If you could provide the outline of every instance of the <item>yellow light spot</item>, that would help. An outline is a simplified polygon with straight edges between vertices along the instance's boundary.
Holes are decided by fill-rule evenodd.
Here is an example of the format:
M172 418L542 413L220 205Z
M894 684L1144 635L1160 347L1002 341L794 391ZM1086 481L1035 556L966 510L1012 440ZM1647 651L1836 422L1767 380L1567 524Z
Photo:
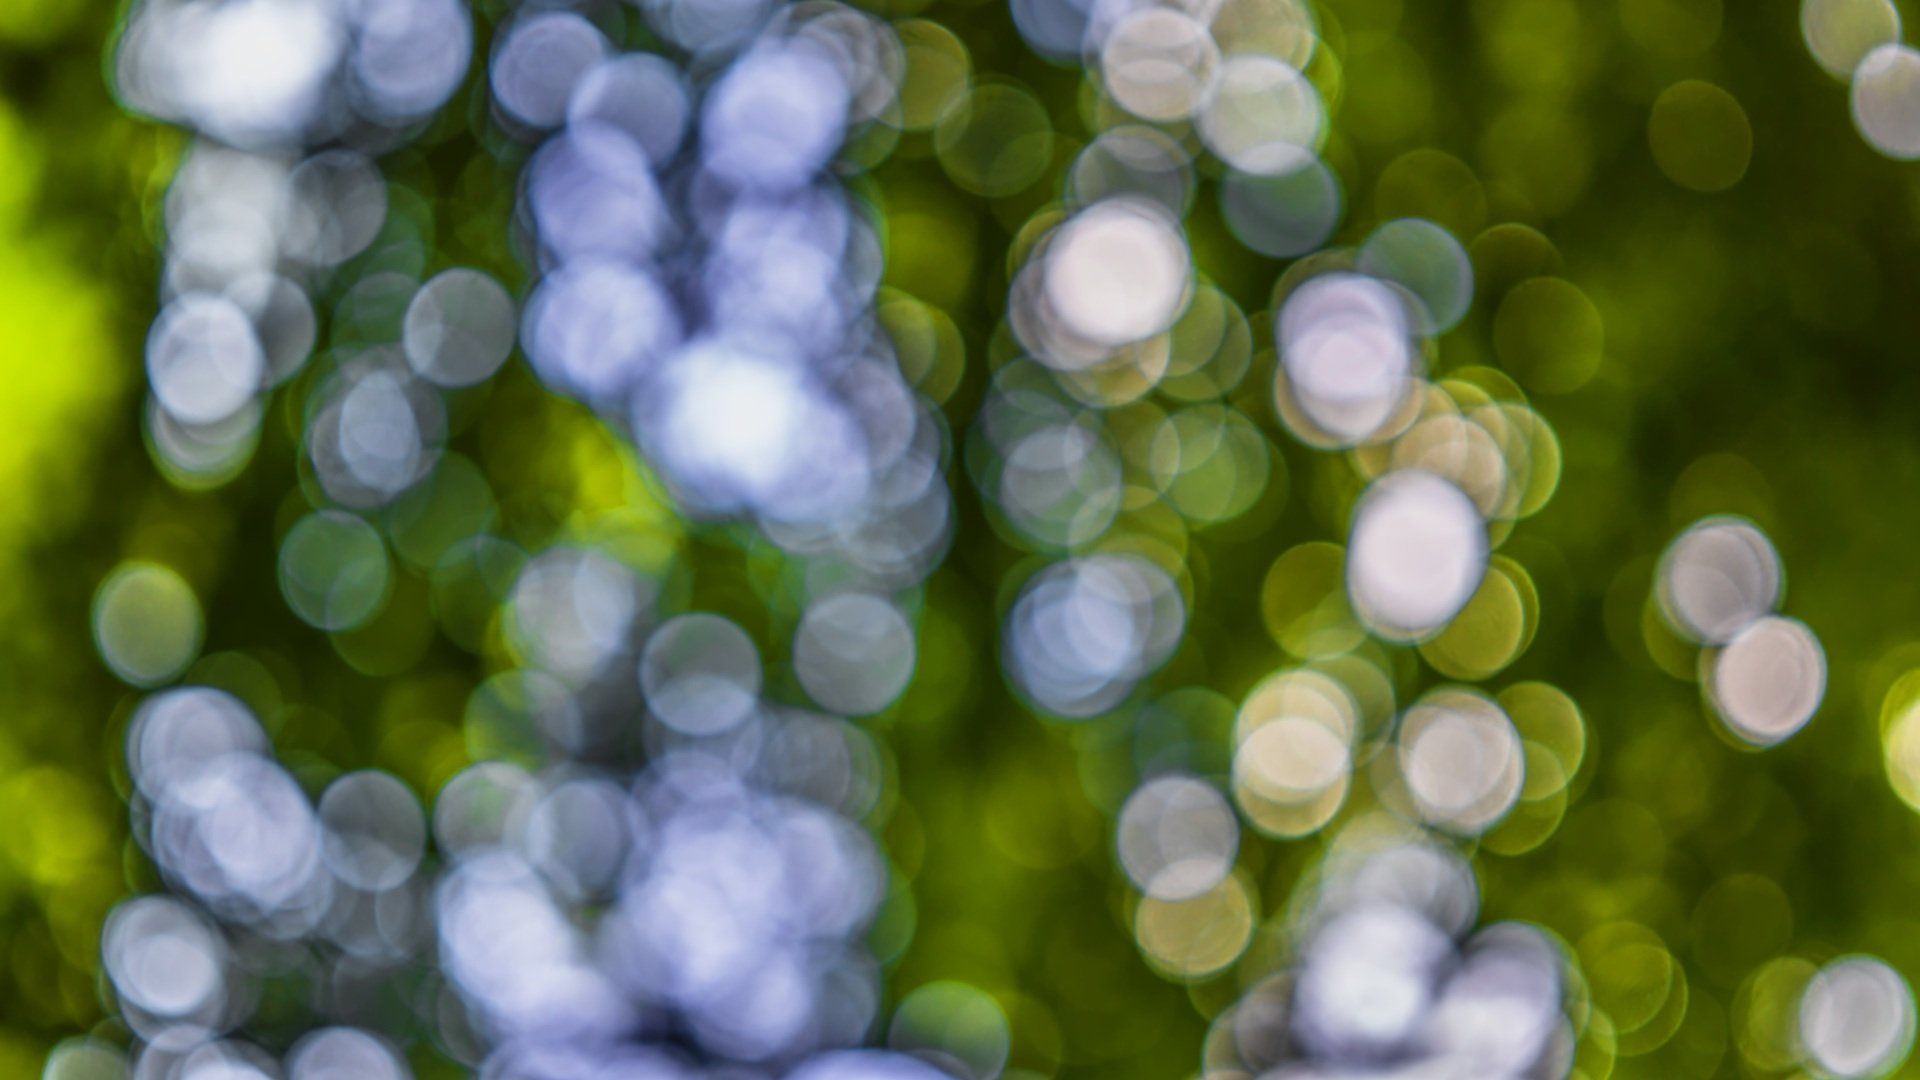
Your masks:
M936 403L944 403L956 389L965 371L965 346L958 327L944 310L922 303L901 291L883 290L876 314L893 343L902 373L919 393Z
M158 686L177 676L197 656L202 640L203 623L199 600L187 582L171 568L146 562L127 562L116 568L97 590L94 601L93 624L95 642L101 656L117 676L138 687Z
M1920 812L1920 668L1901 675L1888 690L1881 710L1881 726L1886 773L1893 791L1913 809Z
M1168 974L1182 978L1200 978L1223 969L1239 957L1251 940L1254 922L1252 901L1245 886L1235 877L1230 875L1209 891L1191 900L1172 902L1145 898L1136 913L1135 933L1138 944L1150 962Z
M1668 87L1654 102L1648 123L1648 141L1655 161L1663 174L1682 187L1702 193L1720 192L1735 185L1746 173L1752 154L1752 128L1742 106L1729 92L1701 80L1686 80Z
M1555 760L1564 779L1570 780L1578 771L1584 758L1587 739L1586 726L1576 703L1561 690L1542 682L1527 682L1513 685L1500 693L1496 699L1507 713L1524 740L1549 752ZM1529 769L1529 788L1534 783L1534 773Z
M1268 631L1280 648L1301 659L1317 659L1347 652L1364 640L1365 632L1354 617L1345 590L1345 551L1338 545L1321 540L1298 545L1277 557L1264 580L1260 605Z
M1566 393L1580 388L1594 376L1602 361L1604 336L1600 312L1578 287L1561 278L1543 277L1523 281L1508 292L1495 317L1493 336L1497 356L1508 371L1527 387L1542 393Z
M1892 0L1803 0L1801 8L1801 30L1808 49L1818 64L1837 79L1848 80L1861 60L1877 46L1899 40L1901 35L1900 15Z
M1645 1053L1666 1042L1685 1015L1688 990L1684 969L1654 932L1633 922L1614 922L1597 928L1580 939L1578 951L1595 1007L1604 1009L1613 1020L1622 1055Z
M1815 973L1815 965L1799 957L1783 957L1765 964L1748 977L1736 994L1732 1008L1732 1034L1742 1057L1760 1072L1782 1072L1800 1064L1800 1054L1796 1036L1798 1007L1803 990Z
M973 93L950 104L940 118L934 133L935 150L942 166L956 185L974 194L997 197L1015 194L1038 180L1052 162L1053 132L1045 106L1026 89L1005 82L978 85Z
M1479 681L1493 676L1517 659L1531 642L1537 621L1538 600L1530 579L1522 566L1496 555L1475 594L1442 633L1419 646L1420 654L1441 674L1464 681Z
M900 124L907 131L924 130L933 126L945 109L964 93L971 75L971 61L965 46L953 33L937 23L916 19L901 23L896 28L904 51L905 71L899 90Z

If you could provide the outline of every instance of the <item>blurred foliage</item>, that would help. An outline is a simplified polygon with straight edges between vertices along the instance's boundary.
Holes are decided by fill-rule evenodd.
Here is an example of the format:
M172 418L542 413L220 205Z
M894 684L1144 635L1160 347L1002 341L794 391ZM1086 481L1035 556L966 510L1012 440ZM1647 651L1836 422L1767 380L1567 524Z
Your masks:
M1558 433L1565 465L1555 499L1503 548L1538 595L1532 643L1495 683L1548 680L1580 702L1590 737L1557 828L1537 843L1487 843L1479 860L1488 917L1533 919L1595 958L1628 932L1684 965L1658 995L1597 963L1589 975L1617 1017L1650 1011L1619 1045L1613 1076L1754 1075L1765 1056L1745 1022L1741 985L1771 958L1871 951L1920 976L1920 823L1886 783L1881 701L1920 661L1920 576L1912 573L1920 484L1918 306L1901 299L1920 268L1920 173L1874 154L1849 124L1845 91L1808 58L1791 0L1477 0L1459 4L1326 0L1315 78L1333 108L1332 163L1349 206L1336 243L1359 243L1382 221L1418 214L1444 224L1469 245L1480 284L1471 314L1439 343L1439 374L1492 363L1514 375ZM156 473L140 441L139 346L153 311L157 203L181 146L178 134L121 116L100 78L112 11L80 0L12 0L0 12L0 649L0 1076L30 1075L53 1040L101 1021L98 926L114 900L153 881L125 835L119 743L132 699L99 664L86 621L92 590L123 559L145 559L177 570L208 612L205 653L190 679L251 685L287 762L305 779L380 766L430 794L470 759L460 725L467 692L501 661L499 627L461 642L435 626L424 576L409 570L373 629L328 638L291 617L272 586L277 539L302 515L291 424L275 424L249 470L214 492L176 491ZM1190 984L1159 978L1138 955L1131 895L1111 856L1114 797L1132 788L1125 716L1076 725L1035 720L1002 686L996 639L1020 557L968 492L951 558L926 587L918 671L908 694L875 724L896 760L898 800L883 840L911 891L910 941L890 954L889 993L957 979L993 994L1011 1021L1013 1067L1041 1077L1170 1077L1194 1071L1207 1021L1238 994L1237 971ZM918 335L919 386L941 400L958 444L1007 341L997 335L1022 226L1052 198L1090 127L1079 73L1034 56L993 0L867 4L896 20L910 46L905 126L890 156L857 185L885 223L893 318ZM462 401L455 446L493 485L500 533L530 550L563 535L616 535L656 555L684 547L694 605L730 615L774 654L792 628L761 546L736 529L681 531L629 450L518 370ZM1744 514L1773 537L1791 574L1787 608L1819 631L1831 662L1825 707L1802 735L1765 754L1734 748L1705 715L1692 654L1647 614L1654 561L1672 536L1703 514ZM1202 685L1234 702L1287 659L1260 610L1269 568L1300 542L1343 535L1354 482L1346 464L1283 439L1266 493L1243 517L1192 535L1185 557L1202 601L1184 645L1149 693ZM441 128L387 169L432 208L431 265L468 264L523 281L505 226L515 180L452 110ZM1233 242L1208 179L1189 222L1198 262L1271 344L1270 291L1284 267ZM1276 910L1316 843L1248 842L1240 857L1263 914ZM993 132L944 131L929 100L967 70L993 92ZM1411 650L1389 650L1400 701L1442 679ZM1271 431L1270 351L1233 401Z
M179 137L121 117L100 81L100 49L111 11L73 0L13 4L0 14L0 372L0 568L9 584L0 597L5 629L0 637L0 817L9 822L0 845L0 951L7 959L0 989L0 1074L33 1075L53 1038L99 1020L97 924L130 883L120 857L124 811L107 778L115 753L102 733L121 693L90 659L86 609L99 573L129 541L138 506L168 497L149 477L135 427L125 423L143 316L155 262L140 207L169 176Z

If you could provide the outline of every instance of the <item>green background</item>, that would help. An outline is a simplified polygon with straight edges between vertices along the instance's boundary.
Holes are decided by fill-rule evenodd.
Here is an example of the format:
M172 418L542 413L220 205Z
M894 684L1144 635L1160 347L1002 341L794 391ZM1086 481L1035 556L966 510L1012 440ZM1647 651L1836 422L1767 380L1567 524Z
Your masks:
M1766 960L1867 951L1920 975L1920 822L1887 784L1879 718L1892 682L1920 662L1920 173L1873 153L1850 123L1846 90L1811 61L1789 0L1332 0L1322 6L1323 55L1309 71L1331 103L1329 158L1348 195L1338 243L1359 243L1379 221L1416 214L1444 223L1480 258L1481 288L1469 319L1437 343L1438 374L1482 363L1509 368L1559 435L1565 466L1554 500L1503 548L1532 575L1542 611L1532 646L1490 685L1541 678L1571 693L1588 720L1589 750L1558 831L1525 854L1478 856L1487 915L1540 921L1576 947L1622 919L1646 928L1684 975L1598 960L1588 972L1596 1002L1645 1021L1630 1035L1582 1043L1587 1076L1766 1075L1767 1054L1740 988ZM114 7L71 0L10 0L0 11L0 1076L33 1075L53 1042L104 1022L98 927L116 899L157 883L127 838L119 741L135 696L100 665L87 628L91 591L124 558L152 559L182 573L209 614L204 666L241 653L275 676L278 748L304 780L370 765L394 771L426 797L467 762L458 724L467 691L501 662L497 631L463 649L430 620L424 583L403 581L372 642L335 642L293 619L271 586L277 540L299 515L293 435L275 423L248 472L212 493L175 491L155 470L140 439L141 343L155 308L159 202L185 137L117 110L104 79ZM977 495L959 483L955 553L927 585L918 674L906 697L873 725L895 758L898 802L882 834L913 895L913 934L887 967L890 992L957 978L994 994L1012 1023L1015 1066L1045 1077L1167 1077L1195 1072L1207 1022L1261 971L1262 947L1220 976L1190 985L1157 977L1139 955L1101 791L1112 725L1047 723L1016 704L998 675L996 625L1026 564L991 528ZM1034 57L996 1L868 5L945 26L966 46L974 74L1025 86L1044 105L1053 137L1031 183L992 197L958 181L926 132L908 132L856 186L884 221L891 288L947 312L965 349L943 404L959 445L996 359L1014 234L1054 197L1086 129L1081 72ZM500 532L527 547L608 527L681 552L699 606L725 612L770 643L792 619L767 581L765 547L734 529L686 529L663 510L636 462L582 412L545 396L518 363L490 389L460 402L470 418L455 443L493 483ZM1819 632L1831 666L1825 706L1805 731L1774 751L1747 753L1718 735L1694 682L1693 655L1645 615L1653 561L1680 528L1716 511L1749 516L1775 540L1789 574L1785 610ZM1275 438L1283 465L1253 511L1190 539L1200 613L1154 692L1198 684L1235 699L1287 660L1262 623L1260 585L1276 556L1306 539L1339 539L1354 480L1343 459L1306 450L1277 427L1258 363L1233 400ZM417 147L384 162L389 178L418 194L430 265L472 264L524 284L505 231L519 158L475 134L475 77ZM1197 260L1270 343L1269 295L1285 264L1248 254L1226 232L1208 179L1189 223ZM1549 314L1537 334L1500 324L1505 287L1536 273L1565 278L1592 306ZM1269 915L1318 846L1248 837L1241 864ZM1750 163L1723 114L1651 120L1656 98L1684 79L1711 82L1736 100L1751 133ZM1403 699L1440 679L1408 654L1393 663ZM1590 377L1568 389L1526 367L1595 361ZM1513 238L1532 264L1505 274L1494 257Z

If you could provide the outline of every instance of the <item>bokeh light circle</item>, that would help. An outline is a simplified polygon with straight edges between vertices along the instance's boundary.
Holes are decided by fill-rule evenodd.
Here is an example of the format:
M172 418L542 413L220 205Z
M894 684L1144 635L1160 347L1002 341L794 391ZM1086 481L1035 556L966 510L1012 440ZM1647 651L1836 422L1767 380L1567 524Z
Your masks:
M1389 474L1369 488L1355 508L1346 564L1348 593L1356 613L1376 633L1393 640L1415 640L1436 633L1464 608L1479 587L1488 563L1488 545L1484 523L1471 499L1456 486L1427 472L1412 470Z
M1878 1077L1894 1072L1904 1061L1912 1046L1915 1028L1915 1007L1911 989L1904 978L1881 960L1867 956L1847 956L1820 969L1804 989L1798 1009L1798 1034L1809 1064L1823 1076L1841 1078Z
M145 687L163 684L180 674L198 655L205 627L199 600L191 586L172 569L154 563L133 561L121 564L103 581L94 596L92 623L95 644L103 661L119 678L133 685Z

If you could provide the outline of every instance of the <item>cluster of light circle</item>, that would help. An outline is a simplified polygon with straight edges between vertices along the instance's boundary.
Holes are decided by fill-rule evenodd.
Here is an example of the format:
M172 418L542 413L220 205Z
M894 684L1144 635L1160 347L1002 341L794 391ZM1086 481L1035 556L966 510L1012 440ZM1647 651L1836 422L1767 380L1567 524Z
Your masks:
M335 343L351 341L356 312L401 284L387 230L389 190L373 158L405 144L452 95L467 71L474 34L468 10L456 0L413 0L379 6L315 0L249 0L217 5L150 0L131 9L115 57L116 88L128 107L196 133L163 204L167 244L159 313L148 339L146 433L154 462L173 483L193 490L221 485L245 468L259 439L268 394L310 365L322 321L315 298L341 297L332 317ZM139 1076L408 1076L399 1048L355 1000L418 962L432 941L423 816L409 788L388 774L368 771L334 777L317 803L273 756L269 738L245 703L217 688L187 687L154 694L134 714L127 747L135 835L171 890L122 903L102 931L103 964L136 1042ZM326 404L310 408L306 437L319 499L365 510L416 482L431 465L431 387L486 377L511 347L511 314L504 290L477 275L450 274L409 295L406 346L331 357ZM95 636L107 665L136 686L164 685L196 658L202 634L197 598L173 570L140 562L117 569L95 597ZM310 1032L286 1049L284 1063L247 1037L266 988L308 980L317 987ZM476 291L495 316L508 311L503 336L452 346ZM314 611L295 608L316 625L349 621L337 591L320 587ZM326 510L314 523L366 523L346 510ZM481 371L436 367L458 349Z
M1670 547L1665 566L1673 570L1681 543L1693 537L1694 556L1682 570L1694 610L1683 613L1662 576L1662 606L1677 629L1708 648L1701 666L1708 699L1733 734L1752 745L1771 746L1803 727L1818 708L1825 691L1826 661L1817 638L1804 624L1770 614L1779 602L1783 575L1770 542L1751 523L1723 519L1698 523ZM1849 84L1851 117L1862 138L1877 152L1897 160L1920 160L1920 53L1902 40L1902 17L1891 0L1801 0L1801 35L1814 61L1830 75ZM1855 955L1834 961L1807 981L1795 1014L1796 1062L1822 1075L1840 1077L1881 1076L1899 1069L1911 1049L1915 1026L1913 996L1904 978L1877 958ZM1909 805L1920 806L1920 723L1916 723L1911 679L1904 679L1888 692L1881 724L1887 773L1895 790ZM1728 635L1729 624L1745 621Z
M1920 52L1903 42L1901 15L1892 0L1802 0L1800 11L1801 35L1814 61L1830 75L1849 84L1851 113L1857 131L1872 148L1889 157L1902 160L1920 159Z
M850 132L874 124L893 103L902 50L890 27L841 5L736 4L712 18L661 3L646 5L655 30L689 56L693 76L658 56L618 53L594 24L565 11L530 12L506 28L490 71L500 109L534 135L552 131L527 168L521 211L535 245L540 280L524 312L521 341L547 384L587 402L631 436L683 507L700 516L753 518L791 554L844 563L853 574L898 588L916 583L937 559L950 529L938 419L907 385L871 312L882 263L875 229L834 181L835 160Z
M1817 637L1804 623L1775 614L1784 596L1784 571L1772 543L1757 526L1740 518L1713 517L1694 523L1670 544L1657 567L1656 602L1672 629L1703 649L1700 658L1703 694L1729 733L1751 747L1773 746L1796 733L1814 716L1824 695L1827 674L1825 656Z
M568 10L529 10L503 25L488 73L493 98L510 129L539 146L528 164L519 209L539 279L521 317L521 342L538 375L628 435L678 504L695 519L746 519L799 566L804 608L793 629L792 676L816 706L844 716L882 712L904 691L915 665L915 638L901 600L937 563L950 529L939 418L907 385L870 311L881 265L875 232L833 179L844 141L892 105L900 48L888 26L839 4L641 4L669 55L621 53L599 26ZM860 1050L879 1014L878 967L861 942L890 886L886 863L862 827L881 799L877 747L846 720L773 704L754 642L736 623L711 613L657 611L661 579L589 546L559 546L530 560L505 605L519 667L495 676L469 704L468 731L496 733L505 752L530 733L549 764L530 773L510 751L456 779L441 805L523 806L461 853L440 891L441 962L481 1024L487 1064L524 1076L570 1076L610 1065L677 1078L744 1066L807 1080L923 1080L940 1074L910 1054ZM895 1043L926 1052L911 1033L896 1019Z
M1229 775L1210 779L1173 754L1169 765L1140 764L1143 782L1118 810L1119 863L1140 892L1135 937L1153 964L1176 978L1206 978L1241 958L1260 918L1251 882L1235 871L1243 822L1269 837L1302 838L1330 825L1361 788L1384 810L1349 818L1324 873L1334 876L1344 840L1403 822L1390 848L1453 867L1468 903L1447 916L1355 898L1287 927L1301 966L1247 997L1225 1023L1245 1048L1226 1072L1392 1066L1498 1076L1565 1073L1577 1033L1562 1014L1563 950L1535 929L1500 926L1472 937L1474 882L1466 862L1423 828L1520 852L1556 827L1585 747L1583 720L1563 693L1533 682L1493 697L1462 687L1439 687L1398 711L1383 648L1411 644L1444 676L1476 682L1502 671L1530 641L1537 603L1524 568L1494 552L1517 520L1540 509L1558 477L1554 435L1504 376L1479 368L1436 382L1424 376L1433 341L1464 318L1473 300L1473 270L1459 241L1433 222L1408 218L1381 224L1358 249L1322 249L1342 218L1339 182L1320 158L1327 116L1308 69L1321 45L1310 6L1288 0L1109 6L1014 0L1015 24L1038 52L1088 64L1100 129L1069 171L1065 205L1030 222L1007 307L1010 336L1022 352L995 371L967 461L1004 537L1046 557L1007 609L1002 665L1015 689L1041 713L1077 720L1120 710L1181 645L1197 597L1185 567L1189 532L1239 517L1260 500L1281 459L1256 424L1224 400L1257 364L1246 315L1196 273L1182 223L1194 171L1172 127L1218 159L1222 213L1233 236L1258 253L1295 260L1275 287L1273 398L1282 426L1307 446L1345 453L1364 481L1345 546L1304 544L1278 559L1263 598L1274 637L1308 664L1276 671L1251 691L1232 725ZM1200 706L1168 698L1141 707L1141 720ZM1386 1012L1359 987L1373 987L1399 1005Z
M370 1017L355 997L401 970L435 965L445 985L412 1004L441 1051L474 1067L537 1078L603 1071L689 1078L741 1062L806 1080L920 1080L940 1075L911 1056L859 1051L878 1007L877 969L859 942L888 887L885 863L857 822L878 802L877 749L850 724L763 701L758 651L734 623L696 612L661 620L658 579L595 545L560 544L528 560L487 532L493 502L483 475L442 446L447 419L439 394L484 382L511 353L517 316L507 292L480 272L454 268L418 285L419 245L383 241L411 224L372 159L419 129L462 79L473 39L466 8L453 0L379 6L327 0L250 0L219 6L157 0L134 11L120 54L121 89L136 108L202 132L169 196L168 299L148 347L154 458L183 487L214 487L246 467L269 391L305 366L320 334L309 296L335 295L328 371L303 383L309 514L286 533L278 569L289 608L316 629L350 635L382 612L396 577L387 550L434 576L436 613L499 605L518 662L472 694L464 728L476 764L438 794L429 830L407 786L381 772L345 775L313 806L244 704L208 686L165 691L143 705L130 739L136 833L174 891L122 904L104 934L108 973L140 1041L138 1068L191 1077L276 1074L274 1057L245 1037L262 987L280 978L328 987L317 1011L406 1027L409 1017ZM877 713L901 694L915 665L911 625L889 592L915 585L937 559L949 523L938 423L905 386L865 311L879 267L871 230L821 173L847 133L891 94L898 49L886 27L840 6L650 4L644 14L686 57L615 56L593 24L564 10L525 14L504 29L490 69L498 126L530 141L566 125L534 158L524 204L546 272L522 327L529 355L554 385L617 412L695 513L749 513L824 581L794 630L796 680L825 709ZM170 682L198 653L199 612L190 588L164 567L128 565L96 597L96 636L108 665L137 686ZM295 1077L407 1075L393 1039L339 1026L302 1040L285 1060ZM669 168L696 95L690 75L709 64L697 156ZM153 598L193 630L183 650L153 616ZM654 256L695 267L680 279L653 278ZM672 340L656 381L632 367Z
M243 469L259 439L266 393L301 372L311 358L321 320L313 301L324 294L338 295L334 334L399 289L414 290L403 278L407 255L379 242L388 224L388 188L373 158L407 142L453 93L466 73L474 37L469 13L458 0L414 0L374 6L331 0L248 0L230 5L151 0L132 11L116 53L116 87L128 107L197 132L164 203L167 246L160 312L147 342L146 363L151 395L145 419L149 445L160 469L183 487L214 487ZM444 422L418 385L464 385L485 376L504 359L512 337L500 340L496 323L510 307L498 286L469 274L449 278L422 292L409 312L409 346L341 365L308 432L318 480L344 505L371 506L408 485L429 465L434 435Z
M1319 1075L1510 1077L1567 1075L1572 1069L1577 1031L1562 1007L1563 982L1571 977L1562 947L1536 927L1507 921L1474 929L1479 906L1478 884L1470 864L1456 850L1385 814L1372 813L1349 820L1330 841L1325 862L1295 892L1283 914L1296 959L1293 969L1263 979L1213 1021L1205 1052L1204 1075Z
M395 1042L377 1032L380 1019L357 1027L343 1020L365 1014L355 1000L416 965L431 948L430 881L421 873L427 827L409 788L388 774L370 771L344 774L331 781L316 806L272 753L270 741L249 707L222 690L187 686L155 694L139 706L129 731L127 751L135 836L172 891L128 899L110 914L102 934L103 967L116 992L121 1018L138 1038L137 1074L189 1077L266 1077L280 1075L281 1062L245 1035L267 988L313 981L316 1014L336 1021L303 1037L286 1054L287 1075L304 1078L348 1073L395 1080L411 1075Z
M434 820L439 852L448 864L435 897L442 969L476 1022L466 1059L507 1075L559 1078L611 1067L669 1077L709 1075L702 1069L751 1066L814 1079L937 1077L914 1059L835 1050L863 1042L879 1009L878 967L861 942L890 886L886 862L861 826L881 800L880 751L847 721L775 705L764 699L761 660L744 630L717 615L687 612L660 619L647 580L597 551L554 547L531 561L510 601L510 620L526 665L494 675L469 700L467 729L504 753L461 772L440 794Z

